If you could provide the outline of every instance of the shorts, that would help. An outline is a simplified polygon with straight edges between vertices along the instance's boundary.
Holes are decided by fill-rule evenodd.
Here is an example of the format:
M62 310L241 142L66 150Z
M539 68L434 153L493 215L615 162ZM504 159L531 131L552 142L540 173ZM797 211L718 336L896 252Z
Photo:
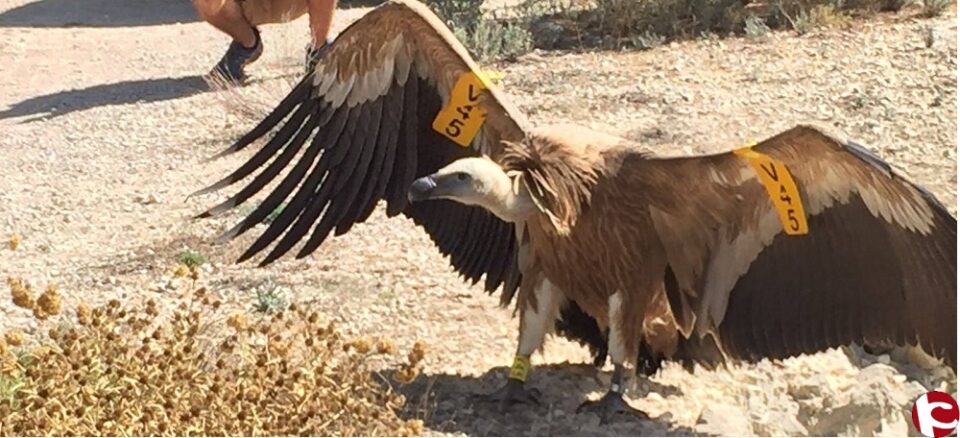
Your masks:
M258 26L264 24L282 23L294 20L300 17L306 13L308 9L308 0L236 0L243 10L245 16L251 25Z

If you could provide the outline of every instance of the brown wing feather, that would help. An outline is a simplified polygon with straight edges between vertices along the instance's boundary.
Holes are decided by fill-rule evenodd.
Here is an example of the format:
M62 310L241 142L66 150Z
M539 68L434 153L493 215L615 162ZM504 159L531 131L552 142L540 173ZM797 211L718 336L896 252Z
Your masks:
M753 149L785 162L797 184L808 219L809 234L801 236L787 236L762 184L744 159L729 153L704 157L660 159L624 158L621 179L643 193L649 203L650 217L662 241L673 277L667 292L682 332L694 337L714 333L727 357L755 360L763 357L782 358L855 342L913 344L956 367L956 220L932 195L893 172L884 162L861 147L838 141L814 128L800 126L764 141Z
M426 175L459 158L487 154L495 157L502 152L501 140L522 140L525 120L492 86L481 94L480 105L487 119L470 147L462 147L433 131L431 122L448 100L453 86L461 74L477 71L477 65L442 22L422 4L414 0L392 0L370 12L341 33L317 69L301 81L265 119L223 153L231 153L243 149L278 127L267 143L240 168L201 193L222 188L257 174L238 194L199 216L210 216L232 209L265 189L284 169L289 171L258 207L223 237L232 238L252 228L278 207L284 209L239 260L244 261L277 242L260 265L269 264L306 239L297 257L304 257L318 248L331 233L345 234L354 224L365 220L380 200L386 200L388 216L402 212L422 225L463 276L475 282L487 274L486 288L492 291L503 285L506 296L512 296L518 278L513 227L485 211L452 203L428 202L419 206L407 205L406 190L415 178Z

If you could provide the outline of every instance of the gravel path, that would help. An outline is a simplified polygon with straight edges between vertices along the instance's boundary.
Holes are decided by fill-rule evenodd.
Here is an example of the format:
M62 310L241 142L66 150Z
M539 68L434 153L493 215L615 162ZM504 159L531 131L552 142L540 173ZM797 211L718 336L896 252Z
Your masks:
M211 28L195 20L187 1L143 0L144 9L133 10L122 0L91 0L83 10L71 0L0 0L0 158L0 237L18 232L24 239L18 251L0 250L0 275L24 277L36 285L59 282L68 308L82 301L155 299L173 305L183 298L171 273L178 252L191 247L208 256L201 282L226 300L225 310L251 307L256 291L277 283L287 299L318 307L350 334L386 334L405 347L422 338L431 345L424 375L403 390L408 396L407 414L424 418L432 434L906 434L903 411L924 388L956 388L952 372L913 365L896 351L893 358L839 350L788 360L689 373L672 364L651 380L640 381L631 401L654 418L647 421L625 420L600 428L596 416L572 414L580 400L601 394L609 373L596 373L580 347L551 339L543 355L535 356L531 383L543 391L545 405L502 414L474 394L492 391L505 376L515 345L517 320L493 298L460 281L411 221L377 215L303 260L284 259L265 269L231 263L257 233L217 246L212 239L241 218L238 213L214 220L194 221L189 218L224 197L228 192L187 199L186 195L221 177L243 161L242 155L205 164L204 160L248 128L284 95L297 72L307 34L305 20L264 29L267 53L249 70L257 82L236 94L206 91L199 76L217 60L227 42ZM575 121L639 140L665 152L688 153L727 149L808 121L835 128L873 149L956 211L956 14L933 19L886 15L843 30L821 31L801 37L775 32L760 40L730 39L674 43L641 53L529 54L516 63L493 66L507 74L501 85L537 123ZM15 327L39 328L21 309L0 305L0 330ZM337 29L362 15L365 9L347 9L337 16ZM924 37L929 27L934 35L934 46L925 48Z

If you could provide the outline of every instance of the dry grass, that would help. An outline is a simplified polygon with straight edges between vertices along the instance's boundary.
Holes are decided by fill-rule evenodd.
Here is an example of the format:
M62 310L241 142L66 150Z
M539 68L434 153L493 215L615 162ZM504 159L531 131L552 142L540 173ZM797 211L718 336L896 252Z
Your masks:
M215 319L221 303L203 288L193 289L192 298L165 316L152 299L143 305L126 305L114 300L96 309L81 303L71 318L61 314L59 294L53 286L35 299L32 287L21 279L7 279L14 304L33 312L39 318L60 318L45 336L28 337L18 330L7 331L0 344L0 430L6 435L417 435L423 431L420 420L403 421L395 413L404 399L390 389L390 380L367 369L370 358L394 359L397 347L388 339L344 339L333 326L316 313L291 305L283 311L254 321L243 312ZM415 378L425 353L423 344L417 343L393 379L407 383Z
M216 91L212 95L221 106L226 109L230 116L243 121L260 120L272 111L283 97L292 90L300 78L299 73L295 75L290 75L286 68L282 72L273 77L258 81L250 86L238 86L217 77L207 78L209 86Z

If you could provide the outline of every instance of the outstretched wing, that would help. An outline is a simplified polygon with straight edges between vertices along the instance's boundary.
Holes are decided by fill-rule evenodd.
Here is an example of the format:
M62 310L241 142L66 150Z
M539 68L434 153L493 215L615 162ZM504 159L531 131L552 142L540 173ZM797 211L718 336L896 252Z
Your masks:
M238 261L246 260L276 242L260 266L271 263L306 237L306 242L296 257L304 257L318 248L333 230L338 236L369 217L379 200L386 200L388 216L404 213L423 227L461 275L475 282L486 274L486 289L491 292L503 284L506 296L511 297L519 279L516 263L516 240L512 225L479 208L439 200L408 206L406 195L412 181L462 157L501 154L501 140L519 141L524 135L524 120L477 71L477 66L446 26L424 5L415 0L392 0L378 7L345 29L331 46L322 63L296 87L264 120L220 155L235 152L266 136L270 139L249 160L231 174L198 193L221 189L258 172L254 178L234 196L198 216L207 217L232 209L264 189L286 169L287 173L257 208L222 237L227 240L245 232L283 205L281 213ZM440 126L447 136L432 127L442 109L450 122ZM466 126L482 117L484 122L472 136Z
M763 357L782 358L857 342L918 345L955 368L957 324L956 220L931 194L892 171L886 163L857 144L840 142L816 129L800 126L768 139L750 150L695 158L648 159L626 156L620 178L630 180L649 197L650 217L664 247L670 267L664 277L672 307L685 335L712 334L727 357L755 360ZM771 164L770 157L783 163L798 190L794 193L784 169Z

